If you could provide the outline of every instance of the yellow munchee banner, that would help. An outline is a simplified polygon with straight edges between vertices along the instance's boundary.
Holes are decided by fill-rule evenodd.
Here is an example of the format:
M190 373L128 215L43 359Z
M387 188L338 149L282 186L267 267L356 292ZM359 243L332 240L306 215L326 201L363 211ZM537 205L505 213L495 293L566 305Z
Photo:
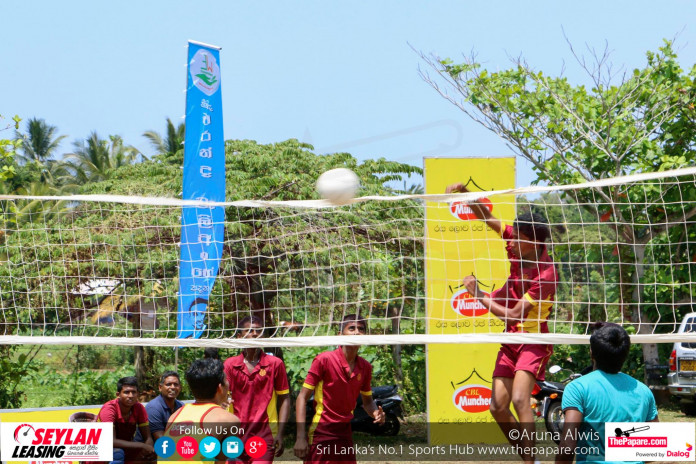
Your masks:
M460 282L465 276L475 274L482 290L489 292L501 287L508 278L509 268L504 242L499 235L478 221L465 203L456 202L449 204L427 202L426 208L426 308L428 333L435 334L503 332L504 324L470 296ZM477 429L464 424L494 422L489 411L493 370L499 344L429 344L426 351L427 375L427 404L430 444L471 443L483 442L492 443L506 442L505 438L494 426ZM426 194L444 193L447 186L454 183L462 183L472 192L515 188L515 158L424 158ZM515 196L501 195L480 200L504 223L511 224L515 216Z

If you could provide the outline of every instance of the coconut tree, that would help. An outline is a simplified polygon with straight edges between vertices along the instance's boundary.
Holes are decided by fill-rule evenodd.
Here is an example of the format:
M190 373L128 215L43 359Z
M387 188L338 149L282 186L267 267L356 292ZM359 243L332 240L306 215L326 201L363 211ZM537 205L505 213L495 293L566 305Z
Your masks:
M51 159L55 153L61 142L66 136L64 135L56 136L57 131L57 127L47 124L44 119L32 118L27 121L27 130L26 134L17 133L17 137L23 139L23 143L19 155L19 159L25 162L35 161L36 162L45 163Z
M179 150L183 149L183 144L185 136L185 125L183 122L175 127L171 120L167 117L166 136L164 139L157 131L147 131L143 133L143 136L147 138L157 152L157 154L174 154Z
M139 157L146 159L136 148L125 144L120 136L110 135L108 140L99 138L97 132L92 132L86 140L78 141L74 144L74 152L66 154L63 158L75 182L82 184L101 181L110 178L114 170L122 166L136 163Z

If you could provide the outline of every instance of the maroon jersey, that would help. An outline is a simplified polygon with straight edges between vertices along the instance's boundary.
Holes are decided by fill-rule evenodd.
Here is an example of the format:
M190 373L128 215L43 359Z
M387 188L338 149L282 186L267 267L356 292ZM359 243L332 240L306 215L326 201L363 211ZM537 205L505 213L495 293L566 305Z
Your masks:
M239 417L246 436L258 435L270 440L276 432L276 425L278 421L277 406L277 395L289 394L289 387L285 365L282 360L276 357L261 353L259 360L251 374L245 365L243 354L228 358L223 365L230 387L230 392L233 402L229 410Z
M118 398L109 401L103 405L98 414L97 418L97 422L114 422L114 438L127 441L133 441L135 433L138 427L149 425L147 413L144 406L140 403L135 403L131 410L130 416L126 419L123 418Z
M371 385L372 365L360 356L356 357L353 372L350 372L350 367L340 346L337 350L320 353L313 361L303 386L314 391L315 415L309 430L309 443L311 444L328 439L345 438L351 439L351 433L350 424L359 394L366 396L372 395Z
M512 252L512 247L511 243L513 228L507 225L502 232L502 238L507 241L506 249L510 263L510 275L504 286L493 292L491 296L494 301L508 308L514 307L523 297L533 304L532 308L522 321L507 323L506 332L515 332L548 333L547 319L551 311L555 297L558 276L554 265L544 245L540 245L544 248L535 267L522 268L520 261Z

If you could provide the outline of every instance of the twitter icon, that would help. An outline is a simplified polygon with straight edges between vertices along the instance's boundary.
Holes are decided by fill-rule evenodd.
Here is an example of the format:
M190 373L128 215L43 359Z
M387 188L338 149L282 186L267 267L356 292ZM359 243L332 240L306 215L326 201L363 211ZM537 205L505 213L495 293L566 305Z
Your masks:
M213 458L217 457L220 453L221 449L220 441L213 437L209 436L202 439L199 444L199 451L204 458Z

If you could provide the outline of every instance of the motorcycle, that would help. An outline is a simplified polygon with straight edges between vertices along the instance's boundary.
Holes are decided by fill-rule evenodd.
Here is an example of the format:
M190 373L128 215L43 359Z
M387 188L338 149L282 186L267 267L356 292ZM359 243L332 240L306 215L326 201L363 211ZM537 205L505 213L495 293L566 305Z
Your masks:
M570 373L566 378L560 382L548 381L537 381L532 393L534 400L533 408L537 417L543 417L545 424L547 430L552 433L555 442L559 442L554 438L560 438L563 429L564 421L564 417L562 409L562 398L565 387L569 382L582 376L583 375L563 368L557 365L549 367L549 374L555 374L562 371L566 371Z
M354 411L354 416L351 422L351 427L353 431L359 431L375 435L388 436L392 436L397 435L400 429L400 423L399 418L403 418L403 412L401 406L403 399L398 393L398 385L388 385L386 386L378 386L372 388L373 398L377 406L381 406L385 414L385 422L383 425L375 424L374 419L367 414L362 406L362 395L359 396ZM315 412L313 404L313 395L307 403L307 423L311 423L313 417Z

